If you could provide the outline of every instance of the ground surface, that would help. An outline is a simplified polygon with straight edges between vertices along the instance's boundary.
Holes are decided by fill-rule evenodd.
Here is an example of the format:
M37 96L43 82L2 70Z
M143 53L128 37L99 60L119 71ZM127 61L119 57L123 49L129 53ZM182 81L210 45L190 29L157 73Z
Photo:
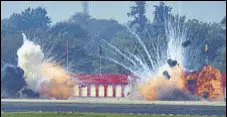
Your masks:
M137 114L162 114L169 115L167 114L180 115L208 115L225 116L226 114L226 106L225 102L181 102L155 101L152 102L150 101L146 103L143 101L136 101L128 100L130 101L125 100L125 101L113 99L105 99L101 101L100 102L101 99L95 101L91 101L87 99L82 99L80 100L1 100L1 111L4 112L39 112L39 111L46 112L83 112L106 113L121 113L130 114L128 113Z
M97 104L99 103L104 104L102 103L109 104L152 104L167 105L165 104L172 105L204 105L221 106L226 106L226 103L223 101L217 101L213 102L205 101L156 101L138 100L131 100L124 98L94 98L90 97L82 98L76 98L76 97L70 100L63 100L39 99L1 99L1 102L42 102L40 103L45 102L62 103L88 103Z
M170 115L142 115L134 114L136 115L128 114L108 114L110 113L106 114L102 113L103 114L97 113L48 113L32 112L22 112L24 113L18 112L20 113L16 112L8 112L6 113L2 113L1 116L4 117L170 117ZM190 116L191 117L208 117L206 116ZM180 115L181 116L176 116L179 117L190 117L188 116ZM225 117L223 116L215 116L218 117Z

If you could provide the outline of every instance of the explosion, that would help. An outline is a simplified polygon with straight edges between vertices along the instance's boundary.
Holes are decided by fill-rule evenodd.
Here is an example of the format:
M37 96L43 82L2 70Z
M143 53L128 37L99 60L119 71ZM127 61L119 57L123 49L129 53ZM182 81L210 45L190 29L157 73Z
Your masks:
M60 66L53 62L48 61L44 59L44 55L41 49L41 47L26 39L26 37L23 33L23 37L24 43L19 49L17 53L18 57L18 65L24 72L25 81L26 81L28 88L32 89L34 91L38 92L42 95L46 95L53 98L60 99L65 99L70 98L73 94L73 82L71 79L70 75Z
M141 57L138 53L137 55L127 51L122 51L113 45L109 43L104 40L104 41L110 48L109 52L111 52L115 55L119 55L119 58L113 59L113 57L107 57L105 58L123 67L128 70L135 75L135 82L129 84L125 93L129 97L135 97L134 94L140 94L148 100L199 100L204 99L215 100L219 98L223 99L223 91L222 86L221 75L220 71L210 66L205 66L201 71L190 73L187 72L196 69L199 65L191 68L193 61L198 61L200 54L207 54L208 49L208 45L205 43L201 43L201 47L205 44L205 49L198 48L188 47L190 44L194 44L193 40L188 40L183 25L180 29L179 25L179 19L176 19L176 21L172 22L168 20L165 21L166 42L162 42L167 46L162 46L158 40L151 40L152 53L151 55L139 35L134 32L128 28L129 32L133 35L141 46L145 54L144 53Z
M207 65L205 65L202 70L198 71L199 72L194 72L190 74L186 75L185 80L190 81L194 81L193 84L194 84L193 89L193 90L189 91L203 98L211 100L218 100L219 98L223 99L224 96L222 84L222 76L220 70L216 69L211 66ZM190 88L187 89L190 90ZM192 83L187 83L190 84Z
M184 48L193 42L187 41L180 46L182 42L181 38L179 36L175 42L175 36L171 36L173 37L169 39L167 50L167 52L161 52L161 54L168 54L163 56L157 60L149 59L150 63L153 67L152 68L148 66L146 61L145 61L139 56L125 53L116 48L116 47L105 41L104 42L116 52L112 52L121 56L126 59L116 60L109 58L105 58L123 67L133 73L136 79L132 82L129 82L129 85L127 87L127 91L125 91L126 96L131 97L137 97L139 96L134 96L139 94L148 100L193 100L209 99L210 100L224 99L223 96L223 92L221 75L220 71L210 66L205 66L201 71L189 73L186 67L190 63L186 61ZM142 41L139 36L134 33L135 37L147 53L148 58L151 58L149 53L147 49ZM152 53L160 57L159 51L157 51L158 54ZM156 50L161 50L157 47Z
M160 73L159 73L155 76L149 76L145 79L149 79L143 83L142 82L139 86L140 91L145 98L149 100L157 100L161 98L162 96L166 94L170 91L172 91L176 89L180 89L183 90L184 88L184 79L182 79L184 74L183 75L183 71L182 67L177 65L172 68L167 65L166 65L160 69ZM170 79L166 79L163 74L164 70L165 70L168 72Z
M170 68L167 70L169 74L170 78L169 80L164 77L160 72L157 76L148 76L147 78L148 80L142 83L140 83L139 88L140 93L148 100L162 100L164 96L165 97L170 97L174 96L173 93L174 90L178 90L182 93L186 94L190 92L198 96L202 99L207 99L212 100L223 99L224 95L223 94L222 81L222 77L220 71L212 67L207 65L202 70L197 73L194 73L188 74L183 71L182 67L176 66L174 68ZM193 87L188 87L186 86L192 84L195 83ZM178 96L180 96L179 94L178 92ZM193 98L189 98L190 100ZM189 89L192 88L194 89Z
M224 94L223 96L222 80L222 76L220 72L220 71L212 67L207 65L208 66L204 66L204 68L198 73L196 87L196 94L204 98L207 98L211 100L214 100L220 97L223 99Z
M42 85L43 89L42 94L48 93L47 94L51 97L55 97L57 99L66 99L72 96L73 92L73 88L74 86L72 80L70 79L70 75L66 74L66 71L61 67L53 63L43 63L41 66L41 75L46 78L48 78L47 82L43 83Z

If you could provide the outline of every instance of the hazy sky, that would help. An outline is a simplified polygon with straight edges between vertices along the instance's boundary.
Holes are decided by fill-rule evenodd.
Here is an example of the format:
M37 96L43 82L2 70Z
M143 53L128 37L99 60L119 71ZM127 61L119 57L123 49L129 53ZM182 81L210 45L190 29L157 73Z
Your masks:
M7 18L14 12L19 13L28 7L35 8L39 6L46 8L49 17L51 17L53 23L66 20L70 18L75 12L81 12L82 10L82 6L80 1L5 1L1 2L1 19L6 18ZM221 19L225 16L226 16L226 1L196 1L176 2L169 1L165 3L173 7L173 12L175 13L179 12L183 15L184 15L188 18L194 18L207 22L220 22ZM89 4L89 11L90 15L94 18L101 19L115 19L120 23L124 23L128 21L129 19L126 14L130 11L130 6L134 5L134 2L124 1L90 1ZM153 5L160 3L157 1L148 1L147 4L147 16L151 21L153 18L153 13L154 9Z

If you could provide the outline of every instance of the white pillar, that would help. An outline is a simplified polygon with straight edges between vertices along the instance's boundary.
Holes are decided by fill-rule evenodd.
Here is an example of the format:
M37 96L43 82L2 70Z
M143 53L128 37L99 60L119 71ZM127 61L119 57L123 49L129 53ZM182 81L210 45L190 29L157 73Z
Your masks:
M79 86L77 85L75 85L73 91L74 89L74 96L79 96Z
M113 89L112 85L108 85L107 90L107 97L113 97Z
M104 97L104 87L105 86L101 85L99 87L99 95L97 96L101 97Z
M87 85L86 87L82 87L82 97L87 97Z
M95 97L96 95L95 89L95 85L91 85L90 90L90 95L91 97Z
M117 85L116 88L116 97L121 97L121 85Z

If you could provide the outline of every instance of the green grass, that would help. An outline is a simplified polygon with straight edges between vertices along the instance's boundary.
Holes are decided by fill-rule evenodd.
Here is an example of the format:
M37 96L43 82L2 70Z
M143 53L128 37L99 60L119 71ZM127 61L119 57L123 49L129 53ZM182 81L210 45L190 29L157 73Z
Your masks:
M1 117L170 117L166 115L167 116L161 115L142 115L134 114L136 115L130 114L117 114L101 113L64 113L44 112L38 113L40 112L3 112L5 113L1 113ZM191 117L207 117L205 116L190 116ZM190 117L188 116L183 116L184 115L180 116L176 116L179 117ZM218 116L221 117L223 116ZM172 117L174 117L173 115Z

